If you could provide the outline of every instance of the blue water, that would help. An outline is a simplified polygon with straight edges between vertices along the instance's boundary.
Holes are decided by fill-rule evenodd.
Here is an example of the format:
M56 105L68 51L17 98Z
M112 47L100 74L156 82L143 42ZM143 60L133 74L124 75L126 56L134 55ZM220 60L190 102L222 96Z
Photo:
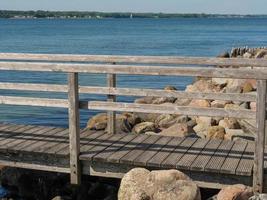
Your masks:
M267 46L267 18L200 19L113 19L91 20L61 20L55 19L51 20L43 19L38 20L0 19L0 52L39 53L59 53L82 54L103 54L136 55L169 55L192 56L215 56L224 51L229 51L232 47L247 46L252 47L263 46ZM67 126L68 122L66 109L45 108L36 107L12 106L0 105L0 121L19 123L26 123L59 126ZM125 87L152 88L162 88L166 85L173 85L182 90L188 84L192 82L192 78L160 77L128 76L118 76L118 86ZM0 72L0 82L50 83L63 84L67 84L66 74L59 73L5 72ZM80 85L105 86L105 76L99 75L80 75ZM32 96L58 98L66 98L65 94L7 91L0 90L1 95L11 95ZM83 127L90 116L96 113L92 111L81 111L81 123ZM104 100L105 96L87 95L81 95L82 99L90 99ZM131 101L134 99L120 97L119 100L126 101Z

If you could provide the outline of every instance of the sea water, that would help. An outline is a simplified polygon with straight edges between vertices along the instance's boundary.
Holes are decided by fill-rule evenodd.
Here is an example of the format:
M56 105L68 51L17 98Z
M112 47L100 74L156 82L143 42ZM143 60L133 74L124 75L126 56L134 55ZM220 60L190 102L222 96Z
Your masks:
M57 19L0 19L0 52L35 53L95 54L124 55L158 55L181 56L215 56L224 51L230 51L232 47L252 47L267 46L267 18L179 18L175 19ZM5 122L61 126L67 126L68 122L68 116L67 109L54 108L0 105L0 121ZM192 78L186 77L175 77L133 76L119 75L117 84L119 87L140 88L163 88L167 85L172 85L181 90L192 82ZM16 72L0 71L0 82L38 83L61 84L67 84L67 76L63 73L25 72ZM11 91L0 90L0 95L38 97L61 98L67 98L67 94L57 93L50 93ZM86 74L80 74L79 85L102 86L106 86L106 78L104 75ZM97 112L91 111L81 110L81 123L84 127L88 119ZM84 100L105 100L106 96L94 95L82 95L79 97ZM123 97L117 99L121 101L131 102L135 98Z

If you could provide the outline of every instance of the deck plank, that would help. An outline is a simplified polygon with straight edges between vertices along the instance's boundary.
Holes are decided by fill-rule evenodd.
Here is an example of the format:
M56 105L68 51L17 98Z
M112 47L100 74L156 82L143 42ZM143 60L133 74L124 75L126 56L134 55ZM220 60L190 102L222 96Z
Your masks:
M216 172L220 172L221 166L222 166L230 151L234 144L234 142L230 141L224 140L217 149L216 151L205 167L205 171Z
M157 152L157 154L150 159L147 163L147 166L154 167L160 167L161 163L173 152L178 145L185 140L185 138L177 137L175 137L166 145L160 150L162 151Z
M89 146L91 142L106 134L102 131L94 132L92 133L91 131L87 131L81 135L84 135L80 137L80 143L81 141L80 148L80 152L82 153L84 148L86 148L83 146ZM52 149L50 150L56 154L63 155L69 155L69 140L68 138L67 143L64 142L56 146L58 147Z
M134 161L137 157L138 157L145 151L153 144L158 141L161 137L156 135L150 135L148 138L141 143L136 146L136 148L135 148L127 153L127 154L120 159L120 163L127 164L135 164Z
M166 168L176 168L176 166L179 161L183 156L183 155L187 153L187 152L190 148L197 140L197 138L186 138L180 145L176 147L174 151L161 163L161 167Z
M0 144L0 148L3 149L7 150L7 144L12 147L12 142L15 142L17 138L18 137L24 132L32 130L40 130L40 128L34 126L26 125L13 125L2 131L2 135L0 137L1 137Z
M253 168L254 162L253 164L254 154L255 147L253 143L249 142L244 153L243 154L238 166L236 170L236 173L237 175L250 176L252 175Z
M40 152L40 153L43 151L40 151L40 147L43 145L52 143L54 141L58 141L61 139L55 135L56 133L61 132L65 130L64 128L56 128L51 130L43 132L43 133L36 134L36 136L32 139L33 141L28 144L26 144L20 147L23 151L29 151Z
M209 141L210 140L202 139L198 139L187 152L179 161L176 166L179 169L184 169L189 170L191 165L195 160L203 149L207 144Z
M126 137L126 135L124 134L106 134L112 136L107 139L102 141L97 142L99 143L97 145L96 143L94 147L87 150L83 153L81 157L85 158L86 157L89 161L93 159L94 156L101 152L106 150L107 148L111 146L119 140L124 137Z
M60 129L58 128L48 127L50 128L41 128L40 130L33 132L24 132L20 138L16 141L14 143L15 148L12 149L16 150L27 151L32 151L32 147L37 144L39 145L43 143L48 143L51 141L53 141L52 136L51 134L58 131Z
M216 151L220 144L221 144L222 140L212 139L214 140L210 140L207 145L203 148L201 152L197 157L190 167L190 170L200 171L204 171L205 167L213 155Z
M107 161L113 163L119 163L122 157L123 157L129 153L130 151L134 149L141 143L149 137L148 135L143 134L139 136L134 139L130 142L124 145L122 148L110 155L111 156L107 158Z
M115 152L119 151L122 147L126 145L138 136L137 134L127 134L126 136L122 138L117 142L105 149L105 150L100 152L93 157L94 162L95 161L103 161L101 162L105 161L106 162L109 157ZM81 159L83 159L83 155L82 154Z
M236 172L237 167L239 163L246 148L248 142L235 142L235 143L229 153L227 158L225 160L220 170L221 173L230 174L235 174Z
M172 137L161 137L160 139L153 144L147 149L142 152L133 162L135 165L140 166L147 166L147 162L152 158L159 152L160 152L163 147L171 140L175 138Z

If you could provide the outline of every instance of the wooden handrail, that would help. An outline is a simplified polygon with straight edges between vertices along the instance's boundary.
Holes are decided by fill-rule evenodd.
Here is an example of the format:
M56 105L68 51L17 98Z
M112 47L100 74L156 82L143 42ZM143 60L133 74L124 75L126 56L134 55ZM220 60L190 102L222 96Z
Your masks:
M182 106L160 105L149 104L127 103L112 102L96 101L92 101L88 102L82 101L80 107L95 110L117 111L124 112L150 113L167 114L187 115L194 116L199 116L222 117L228 117L248 119L255 119L256 115L256 112L246 109L238 110L234 109L212 108L206 108L187 106Z
M127 56L119 55L121 56L113 55L84 55L62 54L36 54L14 53L0 53L0 60L19 60L42 61L53 61L76 62L89 62L118 63L132 63L155 64L173 64L178 65L176 64L195 65L203 65L226 66L235 66L240 67L245 66L263 67L267 67L266 60L262 59L257 59L235 58L224 58L202 57L189 57L167 56Z
M59 63L45 63L37 62L39 63L29 62L0 62L0 70L34 71L47 72L57 72L88 73L111 74L116 74L139 75L169 76L180 76L207 77L222 78L245 79L252 79L267 80L267 71L263 69L233 68L226 68L204 67L180 67L158 66L119 65L105 64L81 64Z
M126 88L105 87L85 86L79 86L79 93L90 94L110 95L123 96L136 96L141 97L145 96L156 97L169 97L189 99L203 99L222 100L237 101L252 102L256 102L256 94L248 94L242 93L244 94L232 93L222 93L190 92L170 90L148 89ZM0 82L0 90L12 90L29 91L52 92L61 92L65 93L68 92L68 85L44 84L36 84L18 83L14 83Z

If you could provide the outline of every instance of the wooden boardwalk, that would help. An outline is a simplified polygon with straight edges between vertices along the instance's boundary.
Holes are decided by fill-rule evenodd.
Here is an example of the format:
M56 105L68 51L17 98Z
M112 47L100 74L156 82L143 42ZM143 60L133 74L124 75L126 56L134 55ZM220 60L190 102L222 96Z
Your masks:
M135 167L145 167L149 169L179 169L190 175L194 180L198 180L201 186L207 186L207 179L210 187L216 188L229 183L240 182L250 185L252 180L253 166L253 155L254 147L253 143L243 142L237 142L218 140L211 140L195 138L189 138L167 137L154 135L134 134L109 134L99 131L82 131L81 136L80 160L82 161L83 169L84 174L121 178L122 174ZM69 160L69 129L50 127L26 125L0 124L0 163L4 165L10 165L27 168L31 168L60 172L68 172Z
M30 54L0 53L0 70L23 72L30 72L62 73L68 76L68 85L40 83L28 83L0 82L0 90L11 90L58 93L68 93L68 99L52 98L53 94L46 98L14 96L0 96L0 104L23 106L34 106L68 108L69 120L69 129L27 125L0 124L0 165L39 170L69 173L71 184L81 184L81 174L86 174L105 177L115 177L120 178L133 167L145 167L149 169L179 169L186 173L201 186L212 188L230 184L241 183L253 186L254 192L263 192L267 185L265 149L267 142L267 135L265 131L266 120L267 84L267 59L185 57L167 56L131 56L44 54ZM116 130L116 112L145 113L232 118L255 120L255 143L214 140L191 138L176 138L151 135L120 134ZM202 91L196 92L141 88L122 88L116 86L116 78L121 75L164 76L239 79L252 79L257 81L257 91L253 93L218 93ZM256 102L256 110L241 108L229 108L199 107L190 105L182 106L174 104L146 104L119 102L115 100L118 96L165 98L210 100L222 100L228 102ZM80 109L93 110L107 113L107 132L80 131ZM81 73L107 75L106 87L79 85L79 77ZM79 94L94 94L106 96L107 101L91 101L79 99Z

